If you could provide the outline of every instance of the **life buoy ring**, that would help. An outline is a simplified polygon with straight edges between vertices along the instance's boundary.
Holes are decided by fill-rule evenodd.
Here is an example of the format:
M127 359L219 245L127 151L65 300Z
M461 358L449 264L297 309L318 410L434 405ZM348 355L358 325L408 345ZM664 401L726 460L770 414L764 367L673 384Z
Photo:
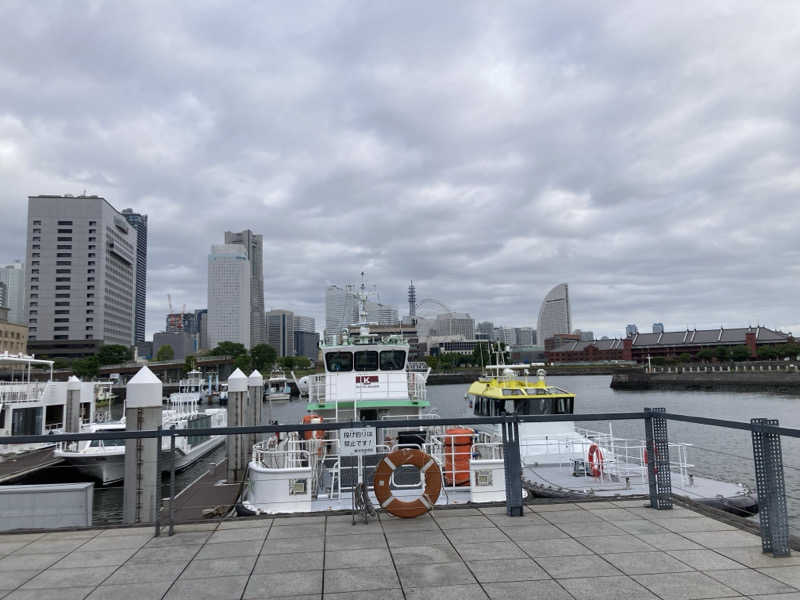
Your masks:
M597 444L593 443L590 447L588 453L588 460L590 467L591 473L593 477L600 477L603 469L602 466L603 456L601 451Z
M402 448L394 451L383 459L376 467L373 483L375 495L381 508L400 518L412 518L422 515L431 509L438 499L441 489L441 471L434 458L420 450L412 448ZM390 485L391 475L399 466L410 465L417 467L423 476L425 484L422 494L416 499L412 501L402 501L393 495Z

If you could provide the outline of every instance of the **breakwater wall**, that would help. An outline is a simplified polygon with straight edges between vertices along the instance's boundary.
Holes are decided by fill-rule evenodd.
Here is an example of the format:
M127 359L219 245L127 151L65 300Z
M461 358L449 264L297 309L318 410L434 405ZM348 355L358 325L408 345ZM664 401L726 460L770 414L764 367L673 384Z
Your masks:
M548 376L574 376L597 375L612 375L616 373L632 371L633 369L640 373L640 369L611 366L603 366L599 367L583 366L578 367L572 366L564 367L551 366L544 367ZM482 370L470 370L465 370L445 373L433 372L428 376L427 385L471 384L482 375ZM529 377L536 378L536 370L541 367L531 367Z
M619 390L719 390L742 391L766 391L800 393L800 372L788 370L778 370L759 371L707 371L647 373L643 372L617 373L612 377L611 388Z

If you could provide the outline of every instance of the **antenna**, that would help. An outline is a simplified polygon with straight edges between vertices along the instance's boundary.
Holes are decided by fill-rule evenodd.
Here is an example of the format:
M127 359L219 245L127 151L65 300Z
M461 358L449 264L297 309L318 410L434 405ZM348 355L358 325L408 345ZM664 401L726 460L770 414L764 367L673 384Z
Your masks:
M171 297L171 294L167 294L168 300L168 304L170 313L174 313L173 308Z

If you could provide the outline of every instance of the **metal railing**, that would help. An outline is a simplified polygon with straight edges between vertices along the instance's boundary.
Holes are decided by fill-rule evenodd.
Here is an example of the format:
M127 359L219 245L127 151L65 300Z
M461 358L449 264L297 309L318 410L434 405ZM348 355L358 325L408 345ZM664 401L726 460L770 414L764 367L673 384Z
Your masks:
M800 429L780 427L777 420L753 419L748 423L669 413L664 409L646 409L641 412L583 414L579 415L514 415L478 418L433 418L424 420L425 427L439 427L460 425L500 425L503 441L476 440L469 450L504 459L506 511L511 516L522 515L522 490L519 424L573 421L606 421L643 420L645 431L645 448L650 458L646 464L650 506L658 511L672 509L671 476L675 465L670 457L671 446L668 440L667 425L670 420L751 432L757 490L760 501L760 522L762 549L777 556L789 555L789 534L781 443L781 436L800 438ZM168 522L171 535L174 522L172 512L174 498L175 448L176 438L190 435L295 434L299 440L305 432L334 431L345 428L373 427L378 429L420 427L420 420L386 420L372 421L210 428L206 429L127 431L10 436L0 437L0 444L54 443L88 440L137 440L163 438L169 439L171 489L169 501ZM155 510L156 535L160 535L161 511ZM157 471L160 484L161 472L159 463ZM436 447L425 447L436 453Z

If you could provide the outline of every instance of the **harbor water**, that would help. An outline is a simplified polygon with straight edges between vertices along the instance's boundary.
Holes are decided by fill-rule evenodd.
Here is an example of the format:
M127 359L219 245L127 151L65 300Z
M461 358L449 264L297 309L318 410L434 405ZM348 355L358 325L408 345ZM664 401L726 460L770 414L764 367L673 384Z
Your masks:
M800 428L800 396L774 393L687 391L616 391L609 388L610 376L549 376L547 381L576 394L575 413L591 413L641 411L645 407L665 407L669 412L746 422L755 417L777 418L782 426ZM749 432L669 421L669 440L691 444L689 459L694 474L740 483L754 488L751 438ZM792 529L800 528L800 440L783 437L782 441L787 496ZM462 417L466 410L464 396L467 385L428 386L428 396L433 410L443 417ZM122 511L122 486L95 487L94 518L96 524L120 522ZM224 444L176 477L178 491L184 488L225 456ZM299 422L306 411L304 402L296 398L288 402L274 402L271 407L272 417L282 424ZM18 483L81 481L85 479L76 471L66 466L57 466L28 477ZM614 436L638 440L644 439L643 421L617 421L611 425ZM609 422L581 422L576 418L578 426L602 432L609 432ZM264 417L266 423L268 411L265 406ZM162 496L168 496L166 485Z

